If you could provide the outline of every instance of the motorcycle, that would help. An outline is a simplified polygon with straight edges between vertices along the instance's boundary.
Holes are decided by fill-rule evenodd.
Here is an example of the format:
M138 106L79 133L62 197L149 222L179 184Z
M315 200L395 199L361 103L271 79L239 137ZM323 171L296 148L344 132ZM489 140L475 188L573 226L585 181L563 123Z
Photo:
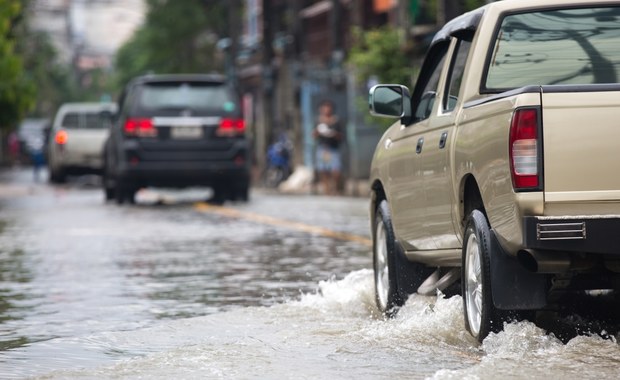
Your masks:
M264 177L265 186L272 188L276 188L284 181L288 178L292 171L291 164L293 145L289 138L283 133L275 142L268 147L267 156L267 166Z

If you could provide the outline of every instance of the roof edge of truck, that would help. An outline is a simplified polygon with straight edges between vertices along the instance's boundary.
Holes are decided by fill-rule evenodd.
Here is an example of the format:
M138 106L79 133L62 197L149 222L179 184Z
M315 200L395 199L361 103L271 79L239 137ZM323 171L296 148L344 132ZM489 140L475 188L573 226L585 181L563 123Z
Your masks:
M473 10L455 18L443 26L435 35L431 43L433 45L438 42L446 40L462 32L469 31L474 31L476 30L485 11L491 4Z

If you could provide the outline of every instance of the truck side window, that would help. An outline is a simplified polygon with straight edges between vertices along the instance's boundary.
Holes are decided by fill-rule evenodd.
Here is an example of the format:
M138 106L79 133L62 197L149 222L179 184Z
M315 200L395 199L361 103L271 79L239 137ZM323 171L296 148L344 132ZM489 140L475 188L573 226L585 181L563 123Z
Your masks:
M443 105L444 112L449 112L455 109L463 77L465 65L471 45L471 40L459 40L457 48L451 64L451 69L449 75L448 86L447 90L444 94Z
M443 42L435 45L429 53L422 67L415 89L412 100L414 123L429 118L434 105L437 93L439 80L444 64L448 46L448 42Z

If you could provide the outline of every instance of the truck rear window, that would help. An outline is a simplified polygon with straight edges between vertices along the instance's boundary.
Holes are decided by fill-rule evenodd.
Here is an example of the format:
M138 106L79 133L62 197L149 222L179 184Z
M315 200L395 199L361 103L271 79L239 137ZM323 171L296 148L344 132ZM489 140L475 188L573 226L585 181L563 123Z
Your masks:
M492 92L517 88L528 85L573 85L618 83L620 75L620 7L591 7L575 9L558 9L509 15L504 18L497 33L492 53L487 66L487 74L483 88Z

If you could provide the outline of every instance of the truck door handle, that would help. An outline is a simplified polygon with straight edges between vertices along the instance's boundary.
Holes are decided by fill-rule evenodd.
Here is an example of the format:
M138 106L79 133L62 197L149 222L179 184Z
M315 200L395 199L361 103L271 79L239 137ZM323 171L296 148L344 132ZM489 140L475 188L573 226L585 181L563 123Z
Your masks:
M439 149L441 149L445 148L448 135L448 132L443 132L441 135L439 143Z
M418 139L416 149L416 153L419 154L422 152L422 148L424 143L424 139L423 137Z

